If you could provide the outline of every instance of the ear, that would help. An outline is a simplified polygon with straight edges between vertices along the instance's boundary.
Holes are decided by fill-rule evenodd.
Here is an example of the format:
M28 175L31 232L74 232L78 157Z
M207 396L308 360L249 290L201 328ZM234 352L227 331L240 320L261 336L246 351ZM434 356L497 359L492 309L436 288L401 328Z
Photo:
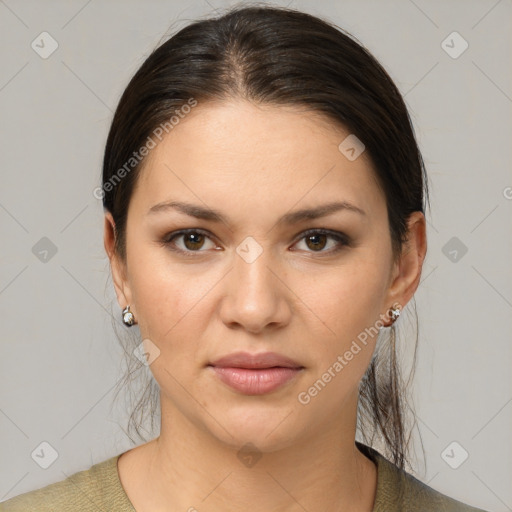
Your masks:
M114 286L119 306L123 309L128 305L130 305L133 313L132 296L126 277L126 266L115 251L115 242L116 236L115 227L115 223L110 212L106 212L104 222L104 247L109 258Z
M402 309L409 301L416 291L420 282L422 268L426 253L427 248L426 231L426 222L424 214L418 211L413 213L409 216L408 223L408 227L407 240L404 244L401 255L395 263L392 275L390 279L390 285L387 297L387 308L391 307L394 303L399 303Z

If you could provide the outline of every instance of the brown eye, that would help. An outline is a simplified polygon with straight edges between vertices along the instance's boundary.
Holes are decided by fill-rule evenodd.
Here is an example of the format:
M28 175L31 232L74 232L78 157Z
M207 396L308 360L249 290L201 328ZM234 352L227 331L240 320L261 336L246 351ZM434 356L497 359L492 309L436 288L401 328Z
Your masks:
M184 253L203 252L210 247L204 246L209 239L211 244L210 248L214 248L215 244L211 242L210 237L205 233L199 230L190 229L174 233L166 237L162 242L167 247L172 250ZM178 242L182 239L181 243Z
M331 254L340 250L346 246L350 246L350 240L348 236L340 232L320 229L313 229L301 234L303 235L299 241L301 243L304 239L304 244L306 247L306 252L313 252L323 254ZM328 248L329 240L333 240L334 241ZM327 246L327 250L323 250L326 248Z
M314 250L322 250L325 246L328 238L327 235L323 234L317 234L313 235L310 235L306 237L305 236L306 243L308 247Z
M196 250L201 248L204 242L205 236L199 233L188 233L183 235L182 234L185 247L190 250Z

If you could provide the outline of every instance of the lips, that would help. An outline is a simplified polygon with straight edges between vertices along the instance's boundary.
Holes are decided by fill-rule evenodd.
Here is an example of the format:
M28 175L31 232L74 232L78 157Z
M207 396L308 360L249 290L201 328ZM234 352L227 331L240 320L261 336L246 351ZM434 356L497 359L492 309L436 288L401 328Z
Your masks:
M243 352L238 352L219 358L208 365L220 380L234 390L247 395L262 395L276 390L296 377L305 368L288 357L275 353L269 352L257 354L251 354Z
M285 356L273 352L269 352L252 354L245 352L236 352L220 358L210 363L210 366L252 369L257 369L278 367L299 369L303 367L293 360Z

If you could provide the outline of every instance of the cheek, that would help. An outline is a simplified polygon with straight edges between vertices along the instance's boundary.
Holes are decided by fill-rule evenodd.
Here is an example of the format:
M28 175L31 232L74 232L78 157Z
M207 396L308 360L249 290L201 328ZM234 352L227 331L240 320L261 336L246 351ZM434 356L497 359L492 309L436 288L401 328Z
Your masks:
M207 310L211 305L212 292L223 275L221 270L215 272L206 270L207 267L200 268L200 264L175 264L165 249L151 247L133 248L132 266L129 270L130 274L130 285L138 317L138 321L142 337L150 339L159 347L164 358L171 364L171 359L179 360L181 365L188 360L192 365L198 362L191 359L194 355L200 353L202 334L206 329L206 325L211 319L211 311Z
M365 261L361 258L354 262L329 273L329 278L325 280L321 293L317 294L315 302L318 312L339 338L345 339L353 337L366 328L375 324L379 317L387 289L387 278L386 269L379 263L375 261Z
M312 373L319 379L328 369L333 374L345 376L331 379L334 384L328 386L333 390L355 386L368 367L380 331L382 306L386 291L386 270L374 262L359 259L357 264L350 264L329 273L329 279L317 281L319 292L305 301L322 321L323 326L317 347ZM329 381L329 374L324 378Z
M169 265L160 267L156 265L149 266L145 269L139 269L133 281L134 295L140 320L141 328L147 328L151 335L163 342L172 340L175 333L183 329L185 325L190 329L200 317L201 302L208 293L208 281L195 279L187 274L169 270Z

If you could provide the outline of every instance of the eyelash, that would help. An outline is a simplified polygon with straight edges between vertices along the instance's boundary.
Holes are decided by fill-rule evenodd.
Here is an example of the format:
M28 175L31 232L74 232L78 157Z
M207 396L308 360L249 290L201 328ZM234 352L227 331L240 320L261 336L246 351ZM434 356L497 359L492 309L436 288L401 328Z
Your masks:
M308 236L317 235L325 235L337 241L339 245L333 249L317 251L306 251L315 254L326 254L331 255L340 251L346 246L351 246L351 239L343 233L325 229L318 228L316 229L311 229L303 232L295 243L299 242ZM193 251L180 249L172 244L175 239L188 234L200 234L210 238L209 233L201 229L195 229L186 229L171 233L164 238L161 242L163 246L173 251L184 255L187 257L196 257L196 253L207 252L202 250Z

